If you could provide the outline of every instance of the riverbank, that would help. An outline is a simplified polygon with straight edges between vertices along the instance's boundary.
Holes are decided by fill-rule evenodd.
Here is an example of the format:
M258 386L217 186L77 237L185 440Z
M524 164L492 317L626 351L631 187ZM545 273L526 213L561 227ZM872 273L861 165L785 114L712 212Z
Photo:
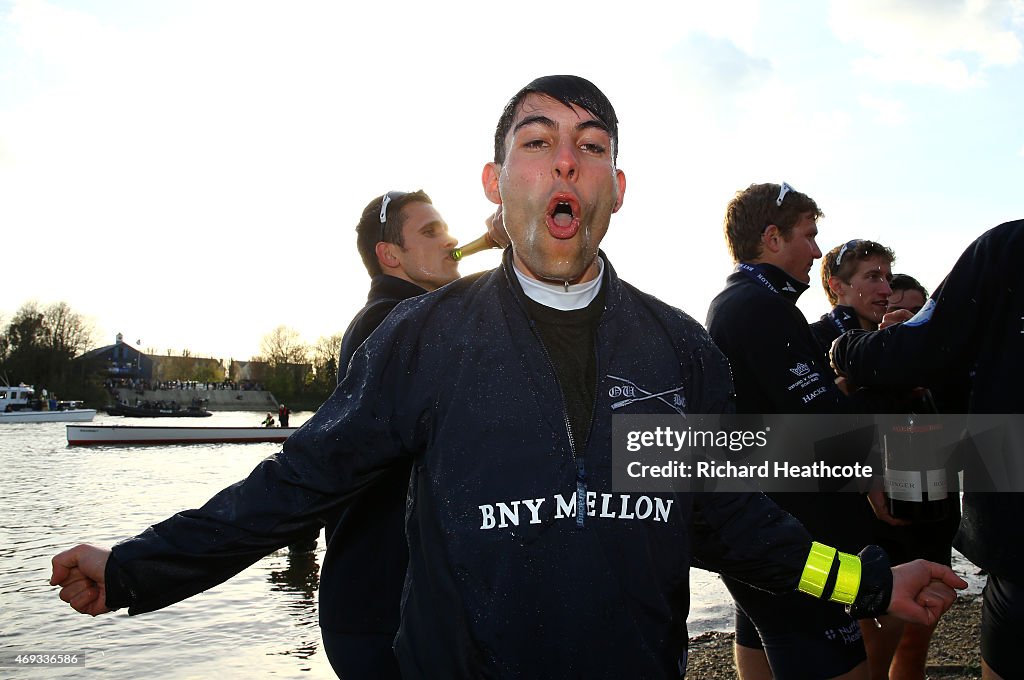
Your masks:
M980 656L981 597L977 595L960 596L950 609L945 613L940 621L929 650L927 676L934 680L972 680L981 677ZM732 655L733 633L710 632L692 639L689 646L689 661L687 677L697 680L732 680L736 678Z

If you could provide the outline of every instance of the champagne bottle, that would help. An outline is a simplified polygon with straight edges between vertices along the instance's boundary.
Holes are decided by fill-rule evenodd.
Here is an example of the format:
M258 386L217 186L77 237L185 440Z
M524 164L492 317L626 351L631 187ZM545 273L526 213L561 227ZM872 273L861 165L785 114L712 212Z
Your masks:
M458 261L467 256L488 249L500 247L486 232L484 235L462 246L457 247L450 252L451 259Z
M885 463L884 480L888 509L893 517L914 522L929 522L947 519L954 511L954 504L959 500L955 485L950 489L943 444L944 439L943 424L936 415L909 414L889 420L883 429L883 450Z

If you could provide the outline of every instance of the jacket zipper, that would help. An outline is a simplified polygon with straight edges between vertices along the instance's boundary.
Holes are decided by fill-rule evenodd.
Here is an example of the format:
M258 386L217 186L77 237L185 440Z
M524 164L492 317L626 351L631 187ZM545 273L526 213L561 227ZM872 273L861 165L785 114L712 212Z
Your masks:
M595 331L593 351L595 359L595 381L591 411L591 418L588 425L587 438L584 444L584 451L587 449L590 437L593 430L598 398L598 386L600 382L600 357L598 335L600 331L600 321ZM585 499L581 504L580 498L585 498L587 490L585 473L582 458L577 458L577 527L582 528L584 524L583 519L586 507Z
M509 283L513 298L526 317L530 328L540 347L558 386L563 412L563 418L570 447L571 454L576 464L576 527L581 530L585 526L587 486L586 473L584 459L578 456L569 418L565 397L558 379L552 359L537 330L535 322L529 315L521 300L514 293L514 286ZM590 425L592 431L597 401L597 386L600 381L596 378ZM599 328L595 330L594 350L598 376L600 374L597 336ZM506 278L509 276L506 270Z
M529 319L530 328L540 345L546 360L558 386L563 412L563 421L565 425L572 456L576 464L576 525L578 529L584 528L585 524L587 493L587 483L584 457L578 455L575 440L573 435L564 393L558 379L551 357L536 328L533 320ZM588 430L588 442L589 440L589 434L592 429L597 403L597 381L594 387L594 396L591 411L591 418ZM600 358L596 334L599 330L595 329L594 348L596 374L600 373ZM583 442L586 448L587 442Z

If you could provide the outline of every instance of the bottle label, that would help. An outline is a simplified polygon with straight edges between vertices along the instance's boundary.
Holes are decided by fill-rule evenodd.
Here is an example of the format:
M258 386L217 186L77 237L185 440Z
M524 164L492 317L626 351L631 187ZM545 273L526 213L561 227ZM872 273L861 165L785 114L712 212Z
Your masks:
M945 468L935 470L927 470L925 475L927 487L928 500L944 500L948 494L948 485L946 472Z
M884 475L885 492L891 499L912 502L922 502L924 499L921 473L917 471L908 471L886 468Z

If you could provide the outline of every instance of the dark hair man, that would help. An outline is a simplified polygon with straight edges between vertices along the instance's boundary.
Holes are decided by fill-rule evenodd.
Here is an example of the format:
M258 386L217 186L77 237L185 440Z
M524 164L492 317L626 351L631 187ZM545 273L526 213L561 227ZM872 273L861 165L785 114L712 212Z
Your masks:
M890 284L892 291L888 301L887 312L906 310L912 315L920 311L928 299L927 289L916 279L908 274L894 274Z
M852 332L837 339L831 355L836 368L859 386L908 387L924 386L938 390L969 375L967 412L981 414L1024 413L1024 398L1019 387L1024 379L1024 365L1018 359L1021 344L1024 298L1019 294L1024 278L1020 263L1024 253L1024 219L999 225L979 237L968 247L922 310L907 322L873 332ZM1021 540L1020 519L1024 514L1024 493L997 493L972 491L971 468L964 470L963 516L954 546L989 575L984 593L981 650L984 678L1024 678L1024 658L1019 649L1024 636L1024 544ZM1020 459L1019 443L1023 438L1019 427L1004 434L1009 460Z
M199 511L181 514L108 551L81 545L55 557L53 583L62 585L61 596L79 611L96 614L124 605L132 614L159 608L222 581L349 497L358 496L378 475L395 465L412 461L405 525L410 553L395 651L404 677L457 678L498 677L678 677L685 648L689 565L737 571L761 587L787 592L801 584L821 596L841 597L866 614L888 608L914 620L932 620L953 601L952 587L965 585L951 571L922 561L890 571L883 559L836 556L834 549L817 552L801 525L759 494L628 494L611 492L611 413L717 413L728 407L731 394L727 363L695 320L620 281L598 246L625 194L625 175L614 165L617 123L611 104L592 83L573 75L537 78L514 97L500 155L483 172L484 193L502 209L510 244L500 267L410 300L394 311L354 354L347 374L325 406L244 481L220 492ZM290 512L238 517L239 503L269 494ZM862 575L857 593L830 586L829 574L850 575L856 568ZM621 402L622 384L649 398Z
M364 210L357 227L357 247L372 282L382 275L403 280L416 286L423 292L431 291L458 278L457 262L449 256L457 241L448 234L447 225L433 206L430 198L423 190L412 192L391 191L371 201Z
M886 312L889 297L892 292L889 282L892 277L891 266L895 256L891 249L870 240L855 239L831 249L823 258L821 270L821 279L823 287L833 308L816 322L810 324L811 329L827 354L835 337L849 329L856 328L875 330Z
M807 327L807 321L794 303L808 287L810 269L821 254L816 242L818 232L817 221L823 214L813 199L785 184L755 184L736 194L727 207L724 223L725 240L736 265L723 291L712 301L708 313L708 328L718 347L725 353L731 364L739 411L751 413L832 413L846 409L846 397L832 384L831 372Z
M319 585L319 614L325 653L340 678L401 678L391 646L399 625L400 601L409 556L404 532L405 503L412 460L398 464L377 476L366 490L330 513L326 523L327 548ZM457 242L448 232L447 225L424 190L411 192L391 191L368 202L357 225L357 247L372 281L365 305L352 320L343 337L339 357L339 383L343 379L353 354L399 303L458 279L457 262L448 255Z
M822 256L817 244L817 221L823 214L814 200L786 184L755 184L737 193L728 205L723 223L727 244L737 264L726 285L708 308L707 327L715 342L729 359L735 384L737 410L742 413L844 413L861 409L860 395L851 400L837 388L823 348L819 345L795 301L807 289L814 260ZM736 662L741 678L803 678L811 667L817 677L866 677L865 649L858 624L839 607L792 594L775 597L725 574L723 580L736 602ZM863 496L851 493L772 493L773 500L800 520L814 536L847 552L870 542L871 508ZM846 253L838 258L846 266Z

